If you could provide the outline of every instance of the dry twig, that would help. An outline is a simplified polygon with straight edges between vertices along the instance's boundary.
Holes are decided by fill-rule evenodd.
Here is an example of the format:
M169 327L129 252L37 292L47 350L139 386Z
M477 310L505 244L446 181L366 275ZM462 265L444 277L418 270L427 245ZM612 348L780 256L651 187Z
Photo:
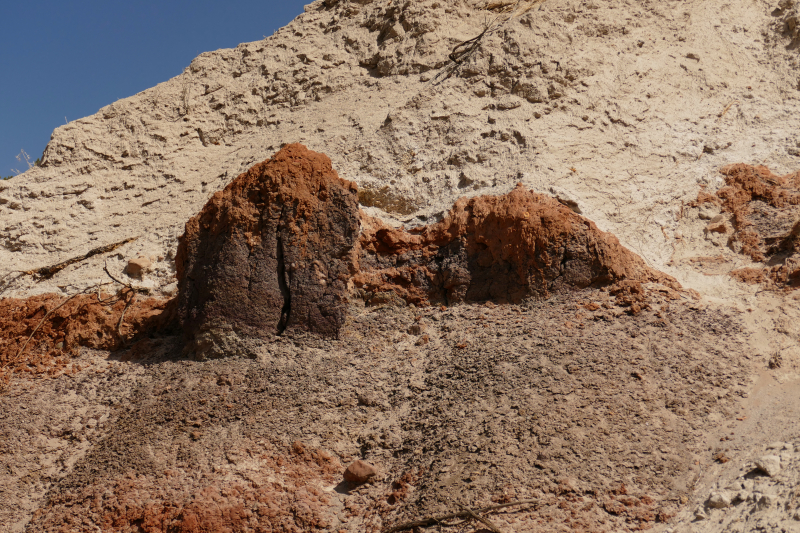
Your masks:
M136 297L136 294L140 292L145 294L149 292L148 290L136 288L131 284L122 281L110 273L107 262L104 265L104 270L111 279L117 283L123 285L123 289L121 289L118 295L122 293L126 288L132 296L127 300L119 319L117 326L117 334L123 347L128 344L122 335L121 329L126 311L133 303Z
M126 283L120 280L110 273L109 269L108 271L107 260L104 264L104 268L103 269L110 278L117 283L132 290L133 290L133 288L130 283Z
M462 42L455 46L449 55L449 59L458 65L472 52L480 45L480 41L493 25L495 21L494 20L491 24L487 25L483 31L477 36L466 41Z
M476 515L508 507L523 505L529 505L538 503L538 500L523 500L485 507L474 511L462 511L436 517L428 517L409 522L402 523L394 526L385 531L385 533L394 533L418 527L427 527L439 524L444 521L455 519L467 519L474 518L473 513Z
M722 112L718 114L718 122L719 122L734 104L740 104L739 100L734 100L726 106Z
M126 304L121 313L117 326L117 334L123 347L127 345L126 341L122 335L121 328L124 319L125 313L132 304L136 297L135 291L131 291L131 297L126 302Z
M503 533L498 527L487 518L480 516L473 511L467 507L458 502L454 502L464 511L468 513L470 517L486 525L489 529L495 533Z

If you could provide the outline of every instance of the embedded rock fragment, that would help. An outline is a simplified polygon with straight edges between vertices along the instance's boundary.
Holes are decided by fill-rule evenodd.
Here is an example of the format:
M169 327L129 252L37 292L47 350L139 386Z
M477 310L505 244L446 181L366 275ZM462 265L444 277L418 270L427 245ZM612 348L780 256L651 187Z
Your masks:
M709 508L725 508L730 506L732 502L731 495L726 491L713 491L706 502Z
M344 479L349 482L359 484L365 483L377 474L376 468L371 464L362 460L357 460L348 466L343 475Z
M748 268L730 272L735 278L748 283L765 283L786 288L800 288L800 171L781 176L774 175L767 167L760 165L735 164L724 167L720 171L725 177L726 186L717 191L716 197L702 191L696 203L701 208L709 204L717 204L723 211L731 214L734 229L728 244L737 252L748 256L753 260L771 265L762 269ZM715 229L709 226L708 231L728 231L725 229Z
M152 261L147 257L138 257L128 261L126 268L126 273L130 276L137 277L141 278L142 274L148 270L152 265Z
M756 459L755 463L757 468L766 474L770 477L776 476L781 471L781 460L779 456L775 455L766 455Z

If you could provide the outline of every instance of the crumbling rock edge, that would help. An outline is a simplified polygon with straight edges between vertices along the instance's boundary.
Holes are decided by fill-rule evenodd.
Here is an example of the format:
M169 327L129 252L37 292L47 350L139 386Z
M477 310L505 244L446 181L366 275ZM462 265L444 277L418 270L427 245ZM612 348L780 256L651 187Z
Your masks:
M175 314L172 300L149 298L134 298L129 294L81 294L69 300L55 294L44 294L22 299L8 298L0 299L0 384L7 382L12 372L23 372L28 374L53 377L64 373L73 374L81 369L71 360L81 347L114 351L126 346L130 340L139 340L147 334L169 331L173 327Z
M800 289L800 171L780 176L774 174L765 166L740 163L726 166L719 170L724 176L726 185L713 194L702 190L693 205L708 203L719 205L734 229L727 242L729 248L765 266L759 268L750 267L731 271L731 276L740 281L752 284L762 284L769 288L784 290ZM706 231L726 233L725 215L720 215L710 221Z

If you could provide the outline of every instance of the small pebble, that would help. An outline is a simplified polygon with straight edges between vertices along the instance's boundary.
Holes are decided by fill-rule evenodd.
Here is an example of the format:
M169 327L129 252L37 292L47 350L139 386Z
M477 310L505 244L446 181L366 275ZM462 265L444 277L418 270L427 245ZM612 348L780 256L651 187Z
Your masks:
M768 494L763 494L759 500L758 505L762 508L767 508L772 506L776 503L777 499L776 495Z
M376 475L377 469L371 464L362 460L357 460L348 466L348 467L344 473L344 479L349 482L360 484L366 482L371 478Z
M727 491L716 491L711 493L710 497L707 501L707 505L712 508L721 508L730 507L732 499L730 495Z
M768 476L773 477L779 473L781 468L780 463L780 457L773 455L767 455L758 458L755 462L756 467L768 475Z

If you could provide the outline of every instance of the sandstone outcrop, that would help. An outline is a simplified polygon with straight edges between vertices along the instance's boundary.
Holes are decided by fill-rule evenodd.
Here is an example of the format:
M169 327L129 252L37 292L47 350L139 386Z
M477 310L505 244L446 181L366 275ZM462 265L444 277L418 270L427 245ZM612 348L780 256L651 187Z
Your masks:
M269 160L256 165L213 196L200 213L188 221L175 258L180 290L176 302L161 300L134 301L129 311L126 304L131 295L102 302L95 296L81 295L55 311L59 298L52 295L0 302L9 326L3 330L2 359L4 366L16 366L15 354L48 311L53 310L34 340L40 354L24 360L24 365L66 360L58 357L81 346L113 350L123 346L122 321L128 337L179 323L188 342L187 352L202 358L237 354L241 338L267 338L291 330L307 331L327 337L337 337L346 320L348 304L356 297L373 304L393 300L420 305L488 301L518 303L529 297L544 297L572 290L617 284L618 302L638 311L645 294L641 282L659 282L673 289L680 288L673 278L648 268L641 258L624 248L613 235L600 231L596 225L554 199L518 187L506 195L460 199L440 222L407 230L389 226L359 211L357 186L338 177L328 157L292 143Z
M792 166L799 152L800 101L795 100L797 53L791 45L797 31L797 2L736 0L722 11L709 2L580 2L576 0L504 2L420 0L413 2L315 0L291 24L262 40L199 55L179 75L139 94L116 101L91 116L58 127L42 156L42 164L0 185L0 274L52 264L99 244L140 236L123 251L127 257L146 256L154 258L148 278L169 296L174 282L173 253L186 220L198 212L212 195L257 162L267 159L285 142L296 141L329 155L341 176L358 184L361 202L386 221L420 224L436 219L465 194L505 195L519 182L536 191L566 190L586 215L661 270L667 269L677 226L675 211L696 195L698 183L712 184L718 168L735 161L767 161L775 168ZM65 269L45 284L21 277L5 294L16 297L68 288L81 291L103 275L103 260L92 260L77 269ZM455 47L482 35L472 51L449 61ZM733 60L732 50L748 50Z
M391 293L405 302L419 304L477 301L519 302L528 297L546 297L554 293L616 283L623 280L635 282L660 281L677 288L675 280L648 268L640 258L620 245L617 239L555 200L518 187L508 194L459 200L441 222L408 230L390 227L359 212L356 185L339 178L327 157L294 143L235 179L228 187L213 196L200 213L188 222L175 259L179 283L179 316L191 349L202 352L228 353L234 336L265 338L294 328L336 338L345 320L347 304L354 290L368 302L379 294Z
M3 368L17 371L0 394L0 531L386 531L401 523L452 512L455 500L473 509L519 500L537 503L491 514L499 529L510 532L775 529L795 527L799 453L797 447L800 297L731 282L730 270L777 287L792 286L797 234L789 216L797 186L752 169L726 175L732 204L742 201L739 220L717 193L720 168L738 161L761 161L779 176L796 169L800 155L796 0L653 1L315 0L292 24L263 40L200 55L173 79L56 129L39 165L0 185L0 296L20 299L0 302ZM55 310L66 298L106 280L106 258L118 273L131 258L151 258L150 268L122 280L169 298L178 293L174 253L184 227L219 190L218 203L198 217L181 252L181 314L164 301L147 307L144 296L101 305L87 292ZM325 153L343 180L335 183L322 155L315 164L289 157L255 172L250 183L225 187L288 141ZM195 353L213 361L180 360L181 339L145 336L172 316L181 317ZM344 468L358 458L379 465L379 474L357 488L342 483ZM749 450L782 456L776 477L754 473ZM709 298L690 302L672 291L678 285L653 269L665 270ZM702 509L711 492L748 495L724 509ZM683 210L703 185L712 201ZM86 253L116 242L119 257ZM46 276L28 275L46 265L63 265ZM234 356L255 346L258 360ZM43 321L20 358L18 348ZM698 505L709 520L692 524ZM320 333L275 335L285 328Z

